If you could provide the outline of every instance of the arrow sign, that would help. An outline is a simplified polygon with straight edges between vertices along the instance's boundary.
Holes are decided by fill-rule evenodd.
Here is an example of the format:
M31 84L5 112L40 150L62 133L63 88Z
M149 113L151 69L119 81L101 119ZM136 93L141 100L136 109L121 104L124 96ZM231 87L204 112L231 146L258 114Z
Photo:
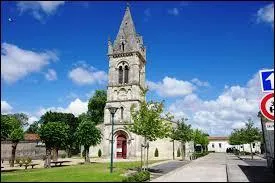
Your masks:
M261 84L262 90L262 92L274 92L274 69L270 69L266 70L261 70L259 71Z
M269 77L264 80L269 81L270 81L271 85L271 89L274 90L274 72L273 72L268 76Z

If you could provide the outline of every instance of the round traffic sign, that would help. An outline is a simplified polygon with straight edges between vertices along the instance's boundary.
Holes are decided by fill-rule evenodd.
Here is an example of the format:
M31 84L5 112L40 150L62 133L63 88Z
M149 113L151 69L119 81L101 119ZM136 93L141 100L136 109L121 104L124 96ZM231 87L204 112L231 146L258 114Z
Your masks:
M266 95L262 98L260 108L262 114L268 119L274 121L274 93L270 93Z

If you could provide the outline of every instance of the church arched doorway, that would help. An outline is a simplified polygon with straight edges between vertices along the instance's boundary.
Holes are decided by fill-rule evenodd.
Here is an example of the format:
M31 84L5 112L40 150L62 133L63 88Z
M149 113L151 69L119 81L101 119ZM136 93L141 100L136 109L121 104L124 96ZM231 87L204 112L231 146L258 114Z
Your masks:
M126 159L127 155L127 140L126 136L122 133L119 133L117 136L117 140L116 138L117 142L116 151L116 156L117 158L121 158Z

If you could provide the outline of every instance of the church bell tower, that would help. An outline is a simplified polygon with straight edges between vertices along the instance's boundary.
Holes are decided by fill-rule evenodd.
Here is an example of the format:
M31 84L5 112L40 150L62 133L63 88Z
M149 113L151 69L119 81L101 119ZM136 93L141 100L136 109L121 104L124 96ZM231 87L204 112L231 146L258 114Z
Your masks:
M108 83L107 90L107 99L106 106L104 110L104 140L111 140L111 116L107 107L111 106L119 108L118 109L115 114L114 121L114 131L124 133L127 139L128 146L130 146L131 141L135 140L131 134L124 129L124 126L132 123L131 118L130 109L133 104L138 107L141 101L145 100L145 99L141 92L145 89L145 74L146 54L146 50L143 44L143 38L136 33L129 6L127 6L126 10L117 35L113 43L109 38L108 43L108 52L107 54L109 61ZM104 152L109 151L107 145ZM132 152L127 152L128 157Z

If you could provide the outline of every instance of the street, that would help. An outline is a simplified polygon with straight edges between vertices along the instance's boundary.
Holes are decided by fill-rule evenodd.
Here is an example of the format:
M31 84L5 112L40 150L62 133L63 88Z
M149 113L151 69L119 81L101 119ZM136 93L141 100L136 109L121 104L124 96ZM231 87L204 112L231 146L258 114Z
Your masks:
M258 157L254 160L241 160L236 156L232 154L220 153L211 153L206 156L199 158L190 162L190 163L183 166L174 170L167 174L152 180L151 182L237 182L235 181L244 182L260 181L263 180L268 182L272 182L273 178L273 174L271 169L266 168L266 160Z

